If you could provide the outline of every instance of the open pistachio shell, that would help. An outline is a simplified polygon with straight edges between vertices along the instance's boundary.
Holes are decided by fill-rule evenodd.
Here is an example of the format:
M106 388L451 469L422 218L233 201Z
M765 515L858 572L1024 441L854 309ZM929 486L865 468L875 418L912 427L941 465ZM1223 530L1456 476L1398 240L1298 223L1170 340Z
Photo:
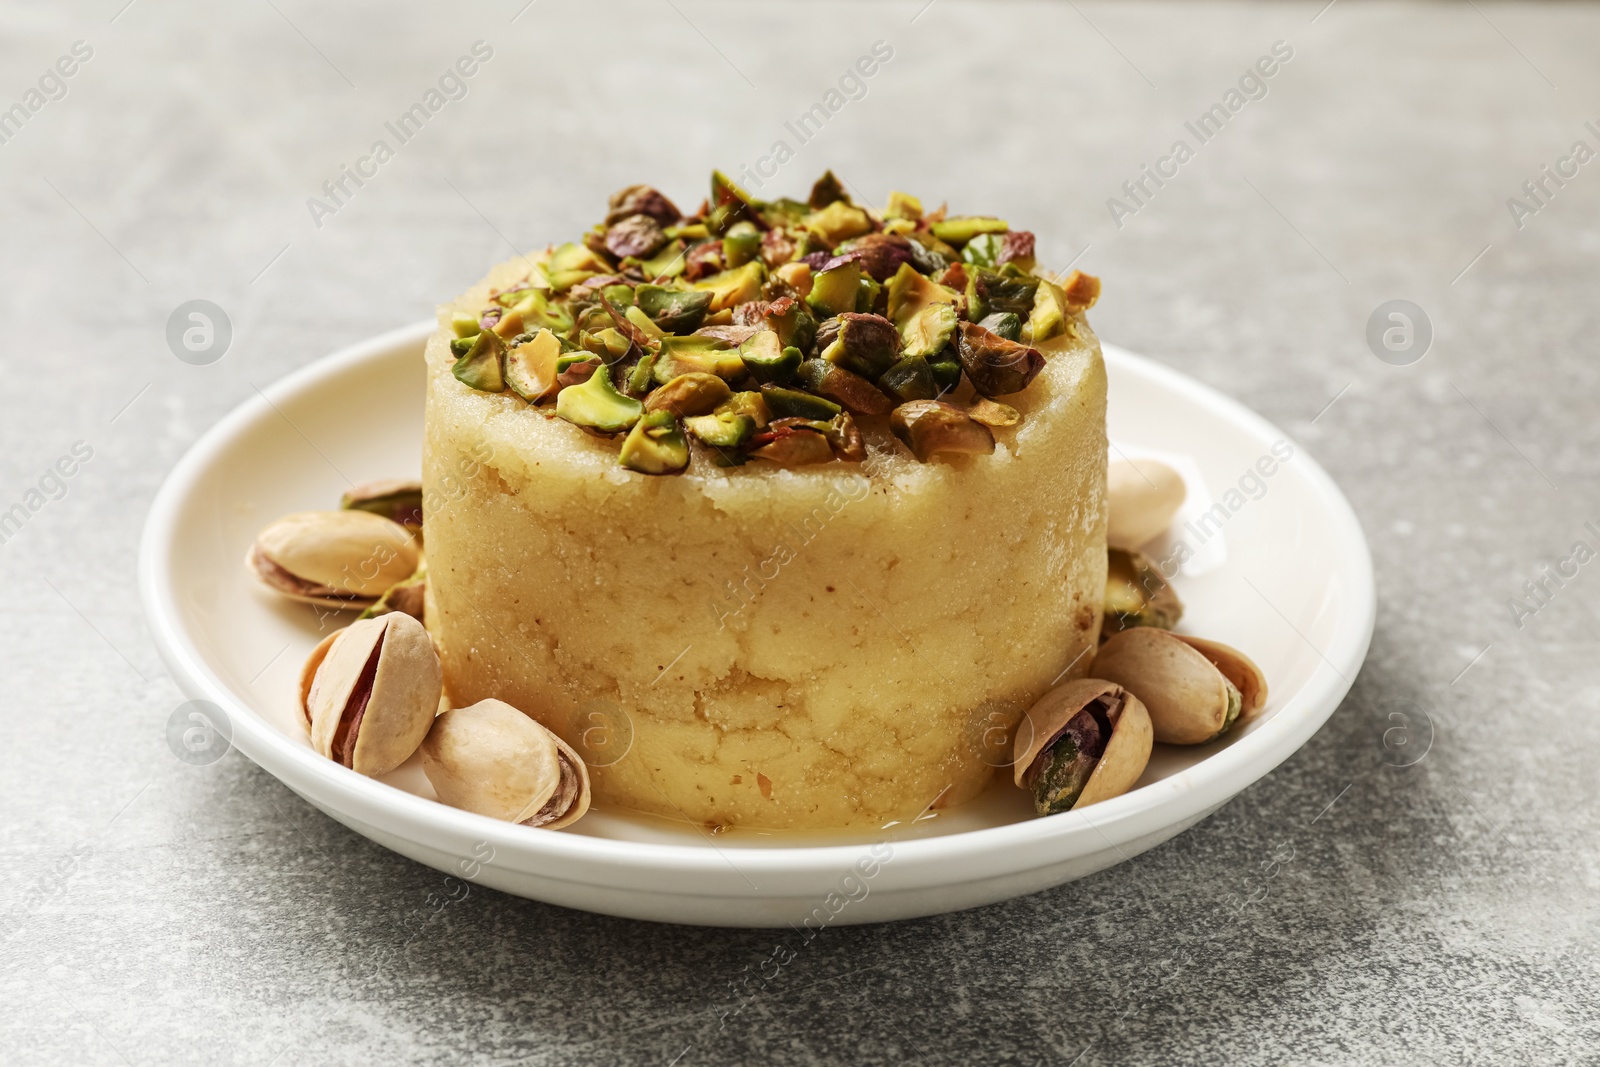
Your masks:
M492 698L467 707L450 710L438 716L421 748L424 771L442 802L467 811L525 825L555 829L569 825L588 811L591 784L582 758L556 735L512 706Z
M1137 549L1162 534L1170 525L1184 501L1186 492L1182 477L1170 466L1150 459L1112 461L1108 466L1107 493L1109 511L1107 541L1110 546L1130 550Z
M362 774L375 777L394 769L411 757L429 731L442 691L442 666L425 627L409 615L397 612L357 622L339 632L325 651L321 663L315 668L307 702L310 713L312 745L318 752Z
M269 525L260 533L247 556L246 564L263 584L289 598L308 603L358 610L368 607L390 587L410 576L419 564L420 552L407 527L366 510L296 512Z
M1034 793L1036 808L1042 814L1079 808L1120 795L1130 789L1143 773L1152 751L1153 737L1150 716L1138 698L1119 685L1099 678L1075 680L1051 690L1030 708L1014 742L1013 781ZM1076 779L1047 802L1039 788L1041 775L1057 769L1050 764L1065 755L1076 761L1077 767L1066 767L1063 777ZM1074 751L1063 753L1056 748L1065 741L1074 745ZM1079 745L1085 739L1094 743Z
M1228 645L1143 626L1114 635L1099 649L1091 671L1120 685L1138 697L1147 707L1156 741L1171 744L1199 744L1211 741L1255 715L1265 703L1267 687L1261 671L1250 659Z

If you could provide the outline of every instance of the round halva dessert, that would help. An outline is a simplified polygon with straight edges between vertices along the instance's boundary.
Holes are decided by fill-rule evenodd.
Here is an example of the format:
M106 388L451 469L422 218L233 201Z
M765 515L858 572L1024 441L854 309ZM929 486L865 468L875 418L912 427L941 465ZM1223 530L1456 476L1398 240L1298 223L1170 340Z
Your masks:
M808 204L764 205L717 178L712 202L685 220L636 187L613 198L613 216L586 241L507 262L441 312L428 346L424 467L427 621L440 653L447 696L455 707L498 699L531 715L588 759L594 801L722 827L808 828L882 825L971 799L1010 761L1011 729L1052 685L1084 674L1099 636L1106 569L1106 380L1098 343L1083 317L1082 287L1036 280L1031 251L996 220L946 219L899 195L882 215L857 208L824 177ZM898 326L894 367L960 355L966 374L926 395L850 347L874 319ZM1002 381L988 402L973 389L988 338L1018 334L997 374L1031 358L1019 390ZM984 316L986 286L1010 285L1057 306L1058 318ZM639 363L660 356L662 323L717 347L709 363L688 348L672 373L638 374ZM588 388L636 402L615 424L572 407L588 362ZM810 316L820 337L785 335L765 349L756 335L793 307ZM961 319L942 311L917 322L916 288L954 294ZM675 292L713 292L697 323L676 320ZM608 235L641 216L642 245L600 254ZM796 217L799 242L774 241L780 209ZM841 271L849 275L849 312L827 301ZM851 395L856 378L876 383L885 403ZM916 417L950 421L919 437ZM847 400L813 412L804 397ZM852 371L844 384L823 378L840 367ZM882 262L880 245L911 255Z

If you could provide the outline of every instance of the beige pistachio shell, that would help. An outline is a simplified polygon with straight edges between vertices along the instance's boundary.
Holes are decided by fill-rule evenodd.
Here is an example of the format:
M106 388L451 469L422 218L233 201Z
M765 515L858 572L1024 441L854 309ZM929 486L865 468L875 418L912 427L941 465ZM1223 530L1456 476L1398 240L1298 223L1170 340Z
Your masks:
M367 776L380 776L404 763L419 747L432 724L442 690L442 673L439 659L427 631L414 618L399 612L354 623L337 634L315 671L307 701L310 711L312 745L318 752Z
M467 707L450 710L438 717L421 748L424 771L443 803L489 817L536 827L556 829L572 824L587 811L591 799L588 772L580 756L553 733L511 705L490 698Z
M290 599L342 608L365 609L392 586L410 576L417 568L420 552L410 532L405 526L365 510L299 512L283 517L262 530L247 556L246 564L263 584Z
M332 645L337 639L342 631L336 631L326 636L312 651L303 665L299 681L299 701L308 729L311 723L310 697L316 674Z
M1112 725L1111 737L1072 810L1126 793L1137 782L1147 766L1153 744L1151 720L1142 702L1122 687L1104 679L1088 678L1069 682L1050 690L1027 711L1025 724L1018 730L1014 743L1013 781L1022 788L1027 770L1077 714L1096 700L1105 700L1110 706L1106 714Z
M1249 658L1229 646L1153 628L1136 628L1111 636L1099 650L1092 668L1093 672L1128 689L1147 706L1156 742L1188 745L1205 743L1253 717L1265 703L1267 685L1261 671ZM1230 683L1240 696L1238 716L1229 722Z
M1151 459L1121 460L1109 463L1107 482L1108 512L1107 543L1112 546L1127 549L1136 549L1161 535L1170 525L1185 499L1186 491L1182 478L1177 471L1167 465Z

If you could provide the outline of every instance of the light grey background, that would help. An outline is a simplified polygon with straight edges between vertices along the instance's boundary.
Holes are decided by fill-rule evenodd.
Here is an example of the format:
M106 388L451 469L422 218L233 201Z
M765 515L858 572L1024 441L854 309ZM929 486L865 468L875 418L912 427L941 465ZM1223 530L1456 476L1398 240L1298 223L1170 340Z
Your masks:
M1596 779L1600 565L1588 565L1519 629L1507 601L1600 523L1596 353L1600 162L1591 163L1518 228L1506 201L1581 138L1600 149L1600 9L1583 5L1169 4L899 2L814 4L490 2L431 5L76 0L0 10L0 107L7 107L79 39L94 56L0 151L0 301L4 314L0 511L20 501L79 440L94 456L0 548L0 811L0 1058L9 1063L1031 1063L1595 1063L1599 863ZM975 912L885 926L829 929L733 1015L778 933L658 927L560 910L480 890L439 910L442 878L332 824L235 753L203 768L180 763L166 745L167 718L181 701L143 627L135 590L135 541L156 485L198 433L261 386L337 347L423 316L497 260L590 223L613 188L643 179L692 204L712 167L752 164L780 137L799 151L763 193L801 193L829 165L875 203L893 186L1031 226L1047 263L1078 262L1107 281L1093 321L1103 336L1215 384L1280 424L1332 472L1359 512L1374 550L1380 602L1373 651L1346 704L1301 752L1206 823L1126 865L1067 887ZM480 38L495 54L454 101L320 229L305 203ZM1105 205L1278 40L1294 57L1148 204L1117 228ZM1364 342L1368 314L1394 297L1421 304L1436 331L1431 353L1411 367L1381 363ZM232 319L232 349L209 367L180 363L164 340L169 313L189 299L214 300ZM895 55L808 145L783 133L877 39Z

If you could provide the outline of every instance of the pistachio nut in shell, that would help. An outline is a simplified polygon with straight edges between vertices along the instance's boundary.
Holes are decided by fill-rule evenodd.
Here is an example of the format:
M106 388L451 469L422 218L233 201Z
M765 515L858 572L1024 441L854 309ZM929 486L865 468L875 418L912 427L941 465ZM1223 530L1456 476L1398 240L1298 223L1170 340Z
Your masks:
M391 479L367 483L353 488L341 496L341 508L372 512L405 526L414 532L422 528L423 489L420 482L412 480L398 480Z
M1155 460L1142 458L1134 460L1123 459L1109 462L1107 479L1108 517L1107 542L1112 546L1130 550L1139 548L1167 530L1185 499L1186 489L1181 475L1168 465Z
M1148 710L1156 742L1189 745L1212 741L1257 714L1265 703L1267 688L1263 673L1247 656L1227 645L1142 626L1116 634L1099 649L1091 669L1095 675L1117 683L1139 698Z
M357 618L364 619L374 618L395 611L406 613L420 622L426 623L425 615L427 586L427 569L425 559L411 576L390 588Z
M1102 641L1113 634L1137 627L1172 629L1183 615L1182 602L1154 563L1140 553L1112 547L1108 549L1108 562L1102 632Z
M1036 811L1047 815L1082 807L1123 794L1135 784L1148 764L1153 742L1151 720L1142 702L1122 687L1106 680L1090 678L1069 682L1049 691L1027 711L1025 725L1017 731L1014 746L1013 781L1032 795Z
M407 527L366 510L296 512L274 522L258 534L245 562L262 583L280 594L302 602L358 610L366 608L391 587L411 575L417 568L421 553Z
M364 775L377 777L401 765L415 752L430 729L442 692L442 669L430 636L418 620L396 611L377 618L358 621L338 633L316 669L307 701L310 710L312 746L321 754Z
M487 699L471 706L449 710L437 717L421 748L424 771L442 803L485 816L531 826L555 829L570 825L585 813L590 803L590 784L586 767L577 753L556 735L514 707L499 700Z

